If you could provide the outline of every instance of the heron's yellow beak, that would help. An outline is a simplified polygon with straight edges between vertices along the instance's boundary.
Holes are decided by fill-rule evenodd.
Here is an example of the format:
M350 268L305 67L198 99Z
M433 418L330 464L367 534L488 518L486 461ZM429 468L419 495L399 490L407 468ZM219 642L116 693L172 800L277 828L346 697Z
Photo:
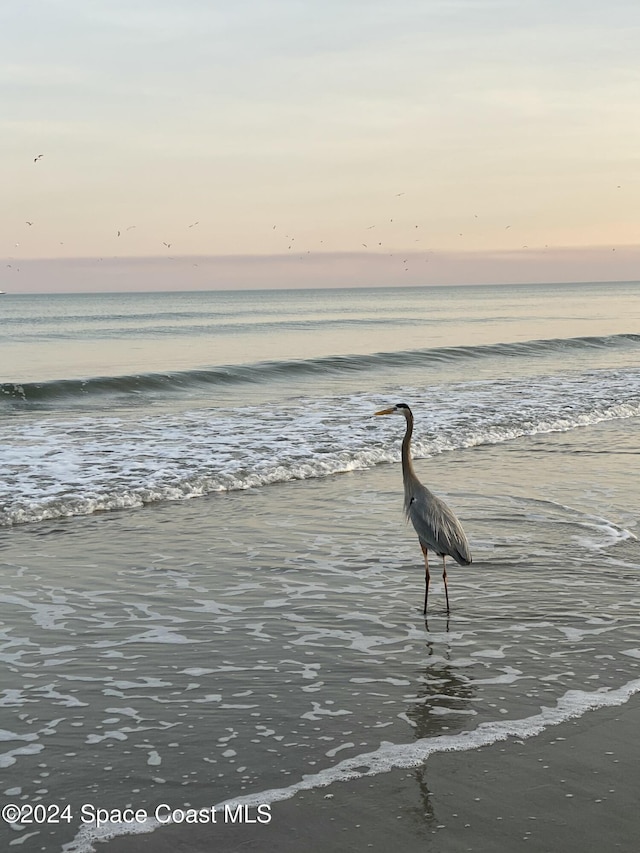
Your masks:
M394 413L395 409L395 407L392 407L385 409L375 412L374 415L386 415Z

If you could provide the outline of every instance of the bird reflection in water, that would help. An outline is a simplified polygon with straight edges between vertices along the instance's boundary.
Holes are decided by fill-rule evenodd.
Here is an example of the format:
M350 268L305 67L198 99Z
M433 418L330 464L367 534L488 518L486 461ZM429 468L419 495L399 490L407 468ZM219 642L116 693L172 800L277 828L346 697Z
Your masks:
M443 735L450 735L467 728L462 720L467 720L469 715L468 705L475 693L472 681L455 667L438 656L425 669L424 674L420 679L421 686L407 708L406 715L412 726L415 740L438 738ZM433 802L433 794L428 785L428 762L426 761L413 771L417 784L420 804L410 809L409 814L430 833L435 827L443 822L436 814L436 809ZM429 656L435 655L432 645L429 641L427 647ZM446 656L450 655L450 648L447 647Z

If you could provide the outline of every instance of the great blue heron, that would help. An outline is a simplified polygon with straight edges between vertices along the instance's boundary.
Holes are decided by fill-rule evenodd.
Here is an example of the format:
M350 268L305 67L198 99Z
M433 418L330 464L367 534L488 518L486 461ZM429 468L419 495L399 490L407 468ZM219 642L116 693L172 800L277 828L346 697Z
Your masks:
M457 517L447 504L436 496L420 482L414 471L410 450L410 443L413 431L414 419L411 409L405 403L399 403L392 407L376 412L375 415L403 414L406 421L406 430L402 445L402 463L404 490L404 507L407 518L411 520L418 536L425 563L425 586L424 612L426 616L430 577L428 559L428 550L434 551L443 559L443 577L448 614L450 610L447 585L446 556L451 556L459 565L469 565L472 561L469 544L461 524Z

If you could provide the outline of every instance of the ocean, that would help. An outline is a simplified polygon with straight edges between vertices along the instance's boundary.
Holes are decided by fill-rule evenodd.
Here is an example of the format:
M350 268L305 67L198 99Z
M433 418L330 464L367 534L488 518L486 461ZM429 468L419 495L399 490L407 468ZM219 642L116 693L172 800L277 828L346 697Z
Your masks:
M640 282L604 284L272 291L0 296L0 661L0 788L19 819L0 833L21 850L89 853L99 840L145 831L161 837L166 816L242 804L262 815L303 791L330 790L340 782L423 765L434 753L473 751L508 738L527 739L600 707L621 706L640 690L639 592ZM472 566L448 565L451 614L447 617L441 580L434 570L427 620L422 615L424 568L417 537L403 517L400 457L403 417L373 418L375 410L399 402L410 404L416 419L412 453L419 478L454 508L471 541ZM126 807L146 811L148 820L126 819ZM94 818L98 807L109 812L98 827Z

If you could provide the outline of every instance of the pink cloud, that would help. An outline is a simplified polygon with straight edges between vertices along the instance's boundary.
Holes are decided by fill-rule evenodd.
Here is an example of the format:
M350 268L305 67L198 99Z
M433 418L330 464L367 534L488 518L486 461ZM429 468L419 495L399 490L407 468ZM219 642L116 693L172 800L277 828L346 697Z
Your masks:
M75 258L2 261L0 287L8 293L60 292L116 292L188 290L218 290L284 288L453 285L637 280L640 276L640 246L603 247L529 248L496 251L396 253L392 255L370 252L269 255L192 256L129 258Z

